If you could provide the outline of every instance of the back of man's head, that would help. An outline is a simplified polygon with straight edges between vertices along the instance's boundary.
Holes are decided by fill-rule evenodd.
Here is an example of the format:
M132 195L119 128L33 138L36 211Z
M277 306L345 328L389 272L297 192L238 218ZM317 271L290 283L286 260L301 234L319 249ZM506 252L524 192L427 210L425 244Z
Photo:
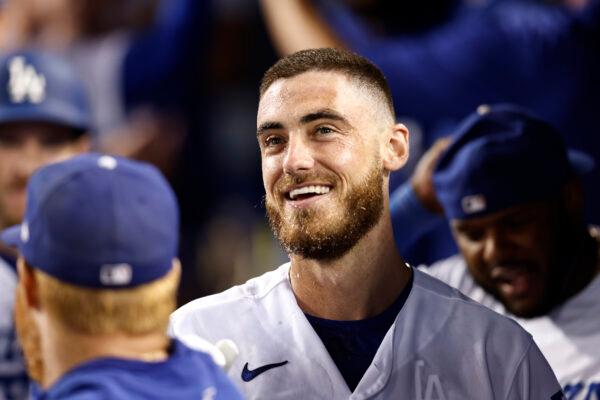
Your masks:
M170 313L175 308L175 297L179 276L179 269L175 258L178 244L178 209L174 194L160 173L153 166L125 159L97 154L88 154L44 167L33 175L28 185L28 202L24 221L21 225L5 230L2 236L7 243L17 245L24 260L34 271L38 279L41 306L67 328L79 333L95 335L121 333L131 335L165 331Z

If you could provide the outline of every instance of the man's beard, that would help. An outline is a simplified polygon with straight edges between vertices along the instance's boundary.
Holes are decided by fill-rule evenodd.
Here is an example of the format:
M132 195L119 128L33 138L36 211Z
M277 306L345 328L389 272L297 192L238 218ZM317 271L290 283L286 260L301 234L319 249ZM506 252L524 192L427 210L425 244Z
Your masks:
M341 199L342 205L341 218L333 221L327 218L326 211L315 209L297 209L289 219L282 216L281 210L267 200L266 205L270 225L275 235L284 247L288 253L299 255L305 258L321 260L332 260L340 258L355 246L377 223L380 219L383 211L383 174L379 168L373 167L362 183L356 186L345 198ZM307 176L300 178L292 178L295 184L299 184L305 181L309 181L311 177Z
M24 288L19 286L16 292L15 307L15 323L17 335L24 354L25 359L29 376L39 384L42 384L43 374L44 369L41 352L41 340L38 327L29 314L26 304Z

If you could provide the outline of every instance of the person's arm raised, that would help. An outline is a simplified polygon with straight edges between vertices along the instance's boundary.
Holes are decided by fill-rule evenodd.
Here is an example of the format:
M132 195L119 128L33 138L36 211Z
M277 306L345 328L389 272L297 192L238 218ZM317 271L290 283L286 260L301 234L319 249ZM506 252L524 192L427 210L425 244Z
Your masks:
M261 6L266 24L274 44L280 54L285 55L305 49L327 47L346 48L345 44L339 39L334 31L327 24L312 1L306 0L260 0Z

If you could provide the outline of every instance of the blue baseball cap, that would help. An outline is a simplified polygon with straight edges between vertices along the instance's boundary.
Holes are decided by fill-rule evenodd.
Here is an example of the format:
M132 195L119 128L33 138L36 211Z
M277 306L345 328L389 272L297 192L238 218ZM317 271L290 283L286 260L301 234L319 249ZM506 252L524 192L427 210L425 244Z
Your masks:
M29 264L62 281L76 285L95 288L128 288L152 281L163 276L170 270L178 249L179 213L175 195L167 182L156 168L148 164L112 156L90 153L41 168L30 178L27 188L27 205L23 224L2 231L1 239L8 244L18 247L22 255Z
M67 61L59 55L43 51L28 49L23 49L4 54L0 59L0 123L23 122L46 122L62 125L73 128L75 132L81 133L91 130L91 113L83 83L74 69Z
M448 219L466 219L483 216L514 206L547 199L557 194L565 182L575 173L582 174L594 168L594 160L585 153L567 150L559 132L549 124L519 106L505 105L480 106L477 111L466 118L454 134L450 145L440 158L433 175L433 183L439 200Z

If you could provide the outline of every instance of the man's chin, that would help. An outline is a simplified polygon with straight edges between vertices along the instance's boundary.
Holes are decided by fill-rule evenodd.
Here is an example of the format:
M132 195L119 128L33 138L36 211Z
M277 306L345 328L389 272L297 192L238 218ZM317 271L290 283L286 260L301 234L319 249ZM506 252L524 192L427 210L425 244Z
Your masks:
M358 241L345 233L344 227L339 227L339 220L331 220L325 217L320 219L316 216L312 216L309 218L305 218L301 221L288 222L277 226L272 226L276 236L289 254L299 256L306 259L327 260L338 259L348 252Z
M507 311L511 314L519 318L528 319L539 317L545 315L549 312L551 307L540 303L531 299L522 299L518 301L513 300L509 301L505 299L499 299L502 303Z

